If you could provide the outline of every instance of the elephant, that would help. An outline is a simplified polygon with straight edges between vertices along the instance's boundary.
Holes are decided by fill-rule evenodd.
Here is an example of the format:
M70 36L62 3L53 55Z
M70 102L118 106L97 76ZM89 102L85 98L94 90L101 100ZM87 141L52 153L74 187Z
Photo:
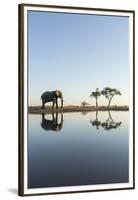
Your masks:
M61 91L57 90L53 91L47 91L45 92L41 95L42 105L43 110L45 107L45 103L49 102L53 102L52 109L53 109L55 104L56 104L56 108L58 108L58 98L62 99L61 100L61 108L63 108L63 96Z
M55 117L53 112L52 114L52 120L47 119L46 120L45 115L43 112L42 117L41 127L45 130L48 131L52 130L50 131L56 131L56 132L61 130L63 126L63 115L61 112L61 119L59 124L58 121L58 113L56 113L56 117Z

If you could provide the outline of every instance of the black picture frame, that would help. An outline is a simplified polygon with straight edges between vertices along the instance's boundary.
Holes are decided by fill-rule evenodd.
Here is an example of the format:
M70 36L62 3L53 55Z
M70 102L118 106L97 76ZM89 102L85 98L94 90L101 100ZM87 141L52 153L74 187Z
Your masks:
M19 4L18 7L18 41L19 47L18 62L19 60L18 67L19 65L18 72L18 78L19 86L18 95L19 93L18 100L18 113L19 117L18 124L19 129L18 133L18 192L19 196L23 196L44 195L55 194L74 193L95 192L106 191L121 190L125 190L134 189L135 187L135 11L133 10L129 10L107 9L98 8L82 7L62 6L35 4ZM70 12L77 10L78 11L96 11L103 12L122 13L131 14L132 16L133 30L132 29L133 35L132 34L133 58L133 67L132 71L133 71L132 75L133 85L132 84L133 90L133 126L132 124L133 132L133 156L132 160L133 164L133 172L132 176L133 178L133 182L131 187L116 188L96 189L91 189L67 191L54 192L34 193L25 193L24 188L25 181L24 178L24 156L25 152L24 135L24 120L26 120L24 114L25 110L24 99L24 92L25 88L24 83L24 54L25 50L24 41L24 20L25 20L24 16L24 12L25 8L34 8L38 9L41 8L66 9L70 10Z

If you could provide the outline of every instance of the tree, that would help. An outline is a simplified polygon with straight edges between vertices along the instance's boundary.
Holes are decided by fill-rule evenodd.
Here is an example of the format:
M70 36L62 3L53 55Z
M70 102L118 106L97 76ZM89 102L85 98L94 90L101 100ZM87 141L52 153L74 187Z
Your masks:
M107 87L105 87L101 92L101 94L105 96L105 97L108 101L108 103L107 107L109 108L112 100L115 95L121 95L121 93L118 89Z
M96 100L96 107L98 107L98 97L100 97L101 93L99 90L99 88L96 88L96 91L92 92L90 96L92 99L94 97Z
M96 119L95 120L91 120L90 122L92 126L96 126L97 130L99 129L101 125L101 121L98 120L98 110L96 110Z
M84 102L81 102L81 104L84 108L86 105L90 105L85 101L82 101Z
M115 122L112 117L110 112L108 110L108 115L109 115L107 120L105 122L101 123L101 125L105 130L109 130L118 128L122 123L121 121L119 122Z

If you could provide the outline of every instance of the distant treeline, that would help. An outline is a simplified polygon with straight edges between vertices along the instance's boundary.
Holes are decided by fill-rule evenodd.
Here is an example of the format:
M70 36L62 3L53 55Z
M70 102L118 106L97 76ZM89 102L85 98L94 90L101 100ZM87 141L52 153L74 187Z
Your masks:
M68 105L70 106L65 106L62 108L54 109L50 109L53 107L49 106L48 106L44 109L43 110L41 106L30 106L28 107L28 111L29 113L40 114L46 112L44 113L60 112L81 112L86 111L84 112L95 111L110 111L108 110L113 111L128 111L129 109L129 107L127 106L121 106L113 105L115 106L110 106L110 108L107 108L107 106L101 106L97 107L93 106L89 106L81 107L83 106Z

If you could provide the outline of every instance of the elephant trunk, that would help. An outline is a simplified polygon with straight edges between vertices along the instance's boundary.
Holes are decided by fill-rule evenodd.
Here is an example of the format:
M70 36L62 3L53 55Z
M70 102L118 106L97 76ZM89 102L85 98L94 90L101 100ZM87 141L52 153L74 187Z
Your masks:
M61 98L61 108L63 108L63 98Z

